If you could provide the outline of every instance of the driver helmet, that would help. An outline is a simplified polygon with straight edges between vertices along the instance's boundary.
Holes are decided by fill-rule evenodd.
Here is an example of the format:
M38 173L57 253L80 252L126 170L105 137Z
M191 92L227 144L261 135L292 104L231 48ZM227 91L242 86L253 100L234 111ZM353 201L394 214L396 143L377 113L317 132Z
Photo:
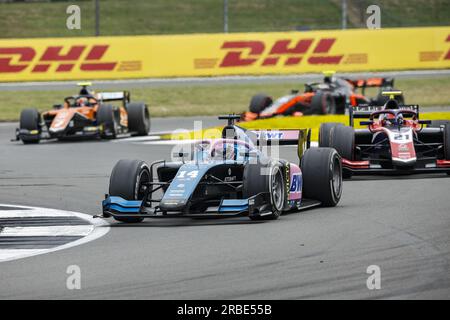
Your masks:
M88 103L88 99L85 97L81 97L77 99L77 105L81 107L83 107L87 105Z
M394 125L396 121L395 122L396 116L390 113L385 113L387 114L381 114L380 116L380 120L383 125Z
M402 114L400 112L397 116L396 121L398 125L403 125L404 123L404 118Z
M233 143L229 143L219 142L220 143L216 143L211 152L212 158L216 160L234 160L235 156L235 147Z

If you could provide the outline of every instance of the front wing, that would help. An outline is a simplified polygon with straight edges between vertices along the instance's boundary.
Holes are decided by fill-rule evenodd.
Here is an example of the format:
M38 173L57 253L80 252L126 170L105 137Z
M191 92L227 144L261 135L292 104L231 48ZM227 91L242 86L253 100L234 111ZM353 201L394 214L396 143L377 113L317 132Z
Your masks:
M413 174L441 173L450 174L450 160L438 160L430 162L423 164L419 161L413 166L409 167L402 167L398 166L390 168L383 168L378 164L374 164L369 161L351 161L346 159L342 159L343 170L354 175L390 175Z
M169 218L174 217L223 218L249 216L262 216L270 214L269 193L261 193L247 199L223 199L218 207L213 207L201 213L192 213L179 211L177 212L163 212L156 207L149 207L141 201L132 201L126 200L120 197L106 195L106 199L102 203L102 207L103 213L102 217L107 218L112 216L118 218L122 217L131 218ZM296 208L297 211L309 209L315 207L320 206L321 202L314 200L303 199L300 206Z

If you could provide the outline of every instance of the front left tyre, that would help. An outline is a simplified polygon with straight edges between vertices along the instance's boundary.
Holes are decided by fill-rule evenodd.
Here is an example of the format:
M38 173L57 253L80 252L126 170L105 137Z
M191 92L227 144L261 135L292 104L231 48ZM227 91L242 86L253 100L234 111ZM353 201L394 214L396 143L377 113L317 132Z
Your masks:
M151 178L150 169L148 165L143 161L138 160L122 159L113 168L110 179L109 192L109 196L117 196L129 201L138 200L143 200L145 195L146 183L150 182ZM114 217L115 220L127 223L135 223L142 222L144 218L136 217Z
M303 182L303 197L320 201L323 206L330 207L336 206L340 200L342 193L342 168L341 159L335 149L331 148L310 148L305 153L302 159L301 165Z
M20 130L25 130L29 133L21 135L21 139L24 144L36 144L40 142L41 130L41 118L40 114L37 109L32 108L28 109L25 109L21 111L20 118Z

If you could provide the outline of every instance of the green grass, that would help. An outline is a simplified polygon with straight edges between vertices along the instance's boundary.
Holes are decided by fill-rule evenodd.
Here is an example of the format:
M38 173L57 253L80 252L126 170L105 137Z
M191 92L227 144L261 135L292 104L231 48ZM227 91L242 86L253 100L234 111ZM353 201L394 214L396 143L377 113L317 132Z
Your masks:
M214 115L226 113L240 113L247 110L249 101L252 95L259 92L263 92L275 97L287 94L293 88L303 89L303 83L291 82L284 83L252 84L215 84L191 86L183 86L132 88L131 93L132 101L145 101L149 106L153 117L183 116ZM74 89L69 91L0 91L0 121L14 121L19 118L20 110L26 107L35 107L42 111L50 108L53 104L62 103L62 99L66 96L76 94L78 88L74 84ZM404 91L407 103L419 104L424 107L429 106L447 106L450 102L450 77L440 77L431 79L398 79L395 86ZM127 89L125 84L123 89Z
M101 35L183 34L188 33L214 33L223 31L223 0L135 0L131 1L117 0L100 0L100 18ZM316 29L341 28L341 0L229 0L229 32L270 31L281 31L294 30L298 27ZM45 1L10 3L0 3L0 38L94 36L94 0L86 1L59 1L55 2ZM447 0L348 0L349 12L349 27L365 27L365 9L370 4L379 4L382 11L382 27L437 25L450 25L450 6ZM67 30L66 25L66 7L71 4L78 4L81 9L81 30Z

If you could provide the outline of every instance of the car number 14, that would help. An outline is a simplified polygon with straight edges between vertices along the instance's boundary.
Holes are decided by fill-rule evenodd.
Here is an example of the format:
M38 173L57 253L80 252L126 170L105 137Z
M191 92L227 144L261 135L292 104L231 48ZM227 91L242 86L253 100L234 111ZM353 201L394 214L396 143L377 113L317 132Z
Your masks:
M198 170L194 170L190 171L183 170L179 172L177 178L182 178L180 179L186 178L186 176L192 179L196 178L198 175Z

